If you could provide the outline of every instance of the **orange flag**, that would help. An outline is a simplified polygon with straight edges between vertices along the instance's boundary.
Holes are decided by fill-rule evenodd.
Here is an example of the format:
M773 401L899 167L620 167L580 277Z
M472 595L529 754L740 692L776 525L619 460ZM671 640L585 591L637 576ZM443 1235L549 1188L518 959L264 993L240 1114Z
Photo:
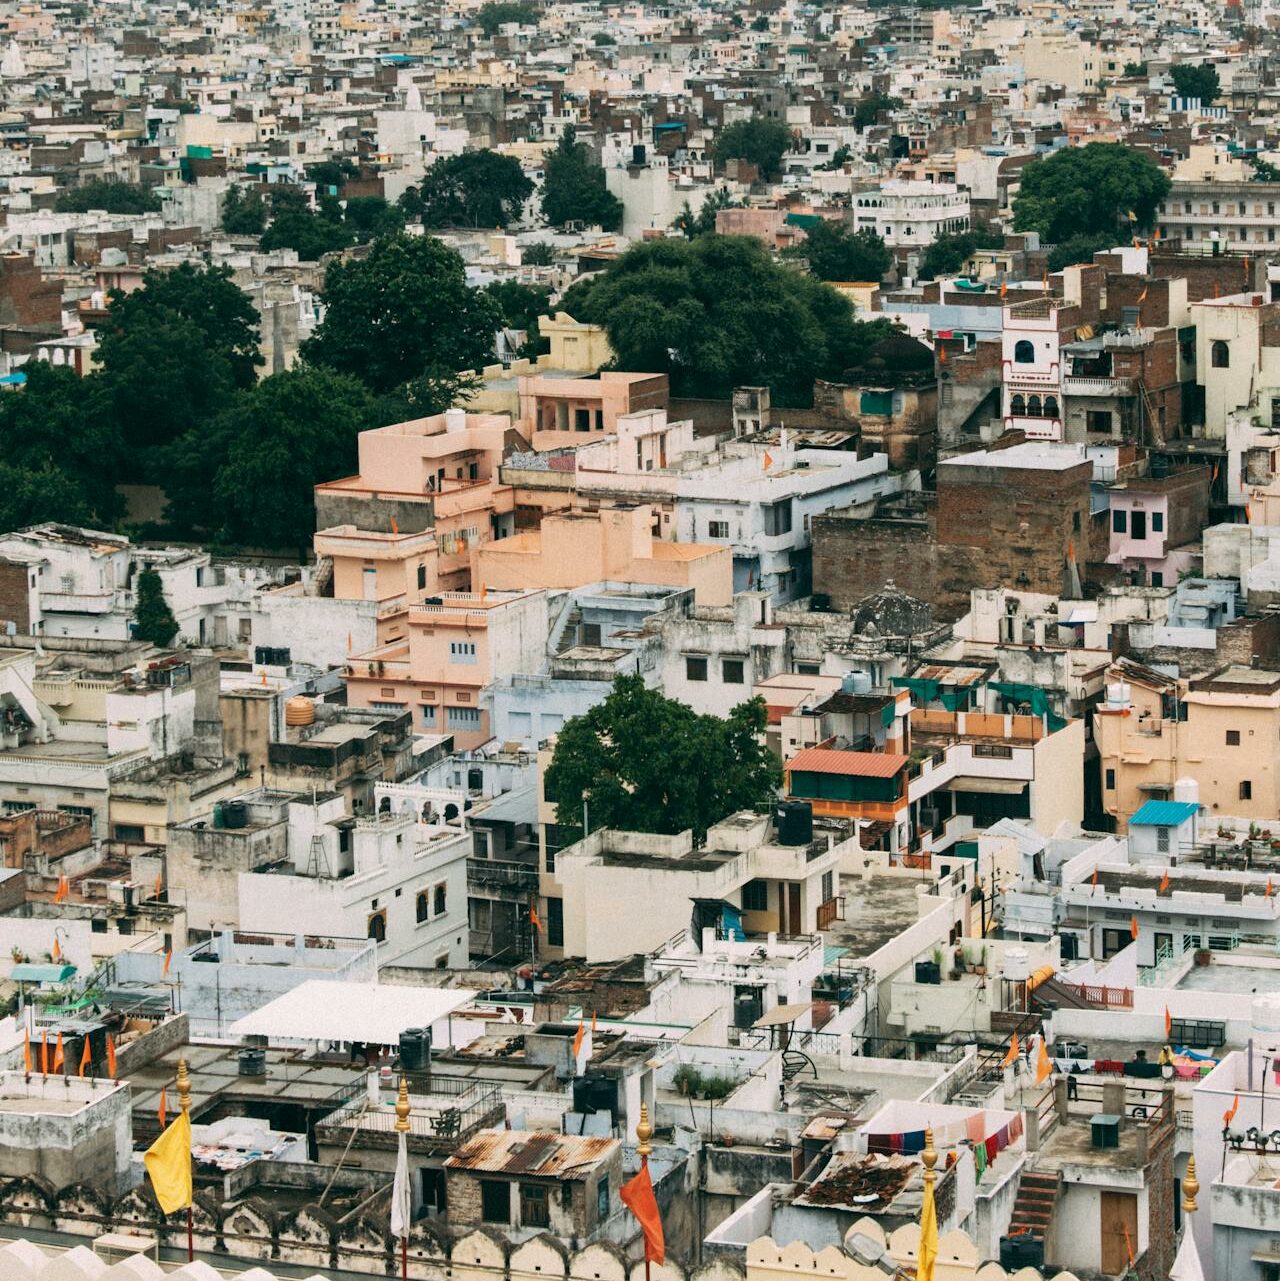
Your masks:
M1239 1096L1238 1093L1234 1096L1232 1105L1223 1115L1224 1126L1229 1126L1235 1118L1239 1105Z
M60 1031L57 1036L54 1052L52 1067L52 1072L56 1074L62 1070L64 1066L63 1035Z
M940 364L947 364L947 356L946 349L939 345L938 352L938 359Z
M1098 881L1098 873L1096 868L1092 871L1091 881L1091 885L1096 888Z
M1001 283L999 293L999 298L1004 299L1007 295L1007 280L1002 280Z
M1166 869L1159 884L1159 893L1165 893L1169 890L1170 880L1167 868Z
M1135 941L1139 938L1139 924L1135 913L1131 918L1130 927L1131 938Z
M50 1068L48 1033L46 1028L42 1034L41 1055L41 1065L40 1070L43 1075L49 1074Z
M166 1128L167 1120L167 1090L162 1086L158 1107L158 1118L161 1131Z
M1273 885L1272 878L1269 876L1265 890L1265 894L1268 898L1273 895Z
M1164 1027L1166 1041L1171 1037L1172 1022L1170 1010L1166 1004L1164 1012Z
M159 899L162 894L162 875L158 872L154 884L154 892L153 897Z
M113 1037L108 1033L106 1040L106 1053L108 1073L111 1078L115 1079L117 1074L115 1049Z
M532 924L536 930L541 931L542 927L535 906L531 904L529 912L529 917Z
M1007 1067L1014 1063L1019 1054L1019 1043L1016 1031L1013 1034L1009 1049L1005 1057L1002 1061L1001 1067Z
M24 1029L24 1072L29 1075L33 1072L33 1059L29 1031Z
M766 471L772 466L773 462L772 455L766 450L763 455L763 466Z
M88 1036L84 1036L83 1045L78 1074L81 1078L85 1077L87 1069L90 1064L90 1042Z
M636 1176L622 1186L619 1193L621 1201L628 1207L639 1222L644 1232L646 1262L664 1263L665 1245L661 1218L649 1174L647 1159L642 1159L641 1167Z
M51 955L53 962L57 963L61 961L61 950L59 942L55 935L51 950Z
M171 948L165 954L162 973L165 977L168 974L173 953Z
M1039 1046L1037 1055L1036 1076L1037 1085L1041 1084L1052 1074L1053 1068L1052 1062L1048 1055L1045 1038L1042 1034L1039 1039Z

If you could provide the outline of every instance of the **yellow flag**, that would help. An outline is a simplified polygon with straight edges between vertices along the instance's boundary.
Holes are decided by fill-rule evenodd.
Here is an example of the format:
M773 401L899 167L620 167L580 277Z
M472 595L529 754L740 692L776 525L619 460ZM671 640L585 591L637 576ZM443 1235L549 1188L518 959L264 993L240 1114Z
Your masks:
M181 1112L144 1154L144 1165L150 1177L157 1200L163 1212L168 1214L191 1205L193 1192L191 1149L191 1129L188 1113Z
M926 1173L920 1223L921 1227L916 1274L916 1281L933 1281L938 1245L938 1231L932 1178Z

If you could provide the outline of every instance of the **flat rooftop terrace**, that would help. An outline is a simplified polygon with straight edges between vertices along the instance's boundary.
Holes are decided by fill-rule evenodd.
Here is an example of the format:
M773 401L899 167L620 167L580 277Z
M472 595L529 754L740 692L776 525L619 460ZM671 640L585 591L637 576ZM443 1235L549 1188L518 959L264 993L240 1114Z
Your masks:
M850 958L868 957L918 919L918 902L917 887L927 882L914 878L878 876L867 879L851 875L840 875L839 893L844 897L845 919L832 922L825 932L829 944L845 948Z

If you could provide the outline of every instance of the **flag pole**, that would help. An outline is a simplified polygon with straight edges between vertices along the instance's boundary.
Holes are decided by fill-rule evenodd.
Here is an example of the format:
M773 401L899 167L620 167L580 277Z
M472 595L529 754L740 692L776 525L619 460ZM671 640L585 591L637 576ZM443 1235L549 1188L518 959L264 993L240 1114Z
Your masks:
M176 1083L179 1095L180 1111L189 1118L191 1081L185 1058L179 1058ZM194 1262L194 1241L193 1204L189 1200L186 1211L188 1262Z
M395 1128L402 1149L407 1142L406 1135L410 1128L409 1118L410 1108L407 1079L401 1075L397 1100L395 1107L396 1117ZM408 1281L408 1256L407 1251L409 1226L406 1222L400 1241L401 1275L402 1281Z
M640 1109L640 1117L636 1129L638 1144L637 1150L641 1160L641 1170L647 1170L653 1132L653 1127L650 1122L647 1105L642 1103ZM651 1281L650 1272L650 1262L648 1245L646 1240L645 1257L645 1281Z

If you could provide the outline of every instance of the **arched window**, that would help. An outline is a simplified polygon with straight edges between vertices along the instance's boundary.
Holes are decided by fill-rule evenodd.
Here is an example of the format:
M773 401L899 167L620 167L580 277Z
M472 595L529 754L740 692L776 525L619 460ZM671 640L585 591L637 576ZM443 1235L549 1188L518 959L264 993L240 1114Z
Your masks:
M1059 415L1059 406L1056 396L1045 396L1043 403L1043 415L1048 418L1057 418Z
M416 899L416 922L421 923L427 921L430 915L429 906L429 895L427 891L422 891L417 894Z
M1213 368L1230 368L1229 344L1221 339L1211 343L1211 364Z
M386 940L386 914L385 909L371 914L368 920L367 937L379 943Z
M1012 416L1025 416L1026 412L1026 405L1025 398L1021 393L1012 395L1010 403L1010 412Z
M1039 395L1032 394L1027 398L1027 417L1040 417L1042 412L1041 407L1041 399Z
M1035 362L1035 354L1034 345L1029 339L1016 341L1014 348L1014 362L1021 364L1030 364Z
M435 886L434 893L434 915L439 916L444 914L446 910L446 887L444 882Z

